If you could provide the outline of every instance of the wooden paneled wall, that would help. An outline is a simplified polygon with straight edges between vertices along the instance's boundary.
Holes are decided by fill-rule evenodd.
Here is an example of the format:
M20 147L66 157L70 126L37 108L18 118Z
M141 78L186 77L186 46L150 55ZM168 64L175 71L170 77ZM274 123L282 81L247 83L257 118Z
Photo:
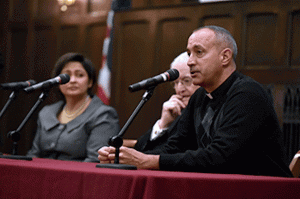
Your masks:
M228 29L236 39L239 50L237 61L238 70L270 88L269 91L273 94L274 104L281 123L283 123L283 110L284 96L286 91L285 86L299 84L300 80L300 73L299 69L300 63L299 29L300 1L276 0L268 1L229 1L214 3L199 4L151 9L139 9L123 12L117 12L115 16L115 37L113 45L113 58L112 105L116 107L119 113L121 124L125 123L142 98L144 91L130 93L128 89L129 85L163 72L167 70L172 60L180 53L186 50L187 39L193 30L203 25L217 25ZM136 138L149 129L160 116L162 103L170 97L174 90L166 83L157 86L151 99L147 102L126 132L125 137Z

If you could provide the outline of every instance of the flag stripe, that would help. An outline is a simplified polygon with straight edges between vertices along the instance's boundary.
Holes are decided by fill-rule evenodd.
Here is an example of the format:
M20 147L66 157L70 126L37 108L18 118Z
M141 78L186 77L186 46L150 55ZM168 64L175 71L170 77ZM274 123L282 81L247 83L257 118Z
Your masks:
M129 0L112 0L111 9L108 14L106 24L107 22L106 35L106 36L103 43L102 56L102 62L101 67L99 71L97 85L98 83L97 95L103 102L104 103L108 105L110 100L111 92L111 79L112 57L112 51L113 29L114 11L116 11L122 9L129 9L131 6L131 1Z
M111 44L110 45L111 39L111 37L110 39L111 33L112 23L113 19L114 11L110 11L108 15L107 21L106 36L103 43L102 58L102 63L101 67L99 71L98 78L98 82L97 95L103 102L103 103L108 105L109 104L110 96L110 87L111 73L110 69L107 64L107 56L110 50Z

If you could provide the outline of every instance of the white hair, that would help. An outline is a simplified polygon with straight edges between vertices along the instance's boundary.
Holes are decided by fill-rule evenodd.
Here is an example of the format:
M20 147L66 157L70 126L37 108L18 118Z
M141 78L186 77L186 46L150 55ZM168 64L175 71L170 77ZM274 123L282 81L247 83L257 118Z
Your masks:
M173 66L179 63L187 63L189 58L188 54L186 53L188 52L184 52L182 53L175 58L170 65L170 68L173 68Z

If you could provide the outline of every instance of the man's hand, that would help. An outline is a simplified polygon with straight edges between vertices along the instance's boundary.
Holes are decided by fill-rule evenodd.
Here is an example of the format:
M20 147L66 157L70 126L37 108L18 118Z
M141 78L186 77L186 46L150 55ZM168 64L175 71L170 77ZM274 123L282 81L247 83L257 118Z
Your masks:
M159 169L159 155L147 155L137 151L135 149L124 147L120 147L119 159L119 163L122 164L132 165L136 166L138 169ZM115 148L113 147L103 147L97 151L99 155L98 158L99 159L101 164L114 163L115 155Z
M163 104L162 112L160 120L158 124L161 129L166 128L168 128L171 123L180 115L181 115L181 110L185 108L187 104L185 101L189 102L188 101L188 98L187 100L183 97L179 95L172 95L170 99Z

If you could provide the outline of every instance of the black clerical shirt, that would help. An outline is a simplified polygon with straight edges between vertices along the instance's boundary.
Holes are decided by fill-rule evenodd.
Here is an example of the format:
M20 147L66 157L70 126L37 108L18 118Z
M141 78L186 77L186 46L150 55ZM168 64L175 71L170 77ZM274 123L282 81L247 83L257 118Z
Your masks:
M159 162L161 170L191 171L198 172L247 174L254 175L282 176L291 177L292 175L284 158L285 152L283 148L283 141L282 134L274 107L271 98L261 85L252 79L235 71L223 84L210 94L211 99L203 88L198 89L191 98L188 105L177 126L175 134L169 138L167 143L160 151L160 157ZM205 125L204 119L209 109L211 112L210 119ZM208 135L208 138L203 138L204 135Z

